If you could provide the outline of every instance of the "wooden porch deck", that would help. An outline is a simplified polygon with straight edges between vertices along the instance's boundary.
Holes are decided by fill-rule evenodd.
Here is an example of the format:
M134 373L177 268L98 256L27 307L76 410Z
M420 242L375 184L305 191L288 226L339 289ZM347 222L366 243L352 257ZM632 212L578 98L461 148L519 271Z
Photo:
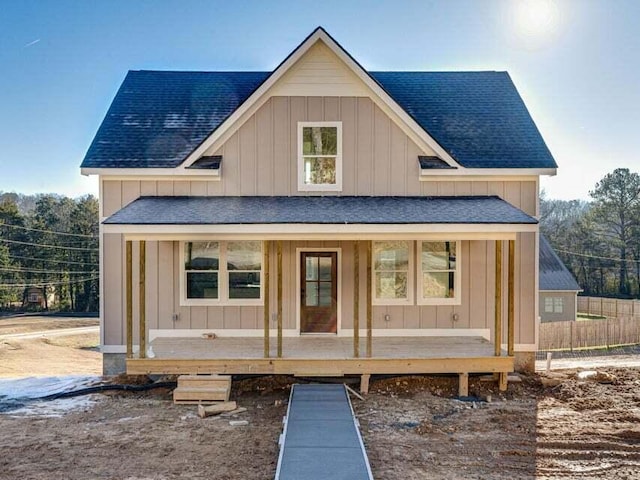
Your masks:
M263 339L259 337L195 338L156 338L150 343L154 358L127 358L127 373L132 374L183 374L192 373L245 374L274 374L339 376L347 374L399 374L444 373L462 374L471 373L506 373L514 370L513 356L495 356L494 344L481 337L377 337L372 339L372 355L366 358L363 348L360 358L353 357L353 339L348 337L303 336L282 339L282 357L276 357L276 347L271 348L269 359L263 356Z

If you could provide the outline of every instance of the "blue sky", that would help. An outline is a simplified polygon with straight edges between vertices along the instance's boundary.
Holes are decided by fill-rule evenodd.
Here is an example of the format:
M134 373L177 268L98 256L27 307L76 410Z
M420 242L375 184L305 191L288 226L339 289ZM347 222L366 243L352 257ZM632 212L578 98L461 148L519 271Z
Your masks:
M529 0L347 1L170 1L0 0L0 191L65 193L72 196L97 192L97 182L80 175L78 167L127 69L207 70L271 70L315 27L322 24L366 69L381 70L509 70L560 167L558 177L542 180L549 198L587 198L589 189L606 173L621 165L640 172L640 33L640 2L633 0Z

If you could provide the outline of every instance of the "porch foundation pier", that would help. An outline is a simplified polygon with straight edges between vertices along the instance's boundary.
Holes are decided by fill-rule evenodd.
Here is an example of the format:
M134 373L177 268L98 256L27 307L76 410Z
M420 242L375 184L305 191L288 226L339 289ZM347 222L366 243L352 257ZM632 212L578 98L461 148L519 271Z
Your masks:
M367 310L367 357L372 357L372 284L372 257L372 241L368 241L367 244Z
M279 239L276 246L277 250L277 357L282 358L282 321L283 323L282 314L283 288L282 281L283 277L282 268L282 243Z
M507 348L508 356L514 356L514 305L515 293L514 289L515 267L515 240L509 240L509 254L508 277L508 300L507 333Z
M139 354L140 358L146 358L146 308L145 310L146 301L146 241L142 239L139 243L139 321L139 347L140 349Z
M270 265L269 261L270 257L270 241L263 241L263 253L264 251L263 259L264 267L263 292L264 300L263 311L264 333L264 358L270 358L270 284L269 280L270 270Z
M126 241L126 358L133 358L133 316L132 293L133 288L132 281L132 241Z
M354 306L353 329L353 341L354 357L359 358L359 303L360 299L359 290L360 285L359 276L359 242L354 240Z

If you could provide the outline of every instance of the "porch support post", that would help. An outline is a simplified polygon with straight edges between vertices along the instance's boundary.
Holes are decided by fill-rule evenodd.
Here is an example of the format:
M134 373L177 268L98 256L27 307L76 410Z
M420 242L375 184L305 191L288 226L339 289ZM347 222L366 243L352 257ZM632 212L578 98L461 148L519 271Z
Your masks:
M367 357L372 357L372 271L371 273L372 265L371 257L372 253L372 241L368 241L367 244Z
M507 342L508 346L507 350L509 356L514 356L514 303L515 293L514 288L515 266L515 240L509 240L509 254L508 277L508 340Z
M277 242L277 354L278 358L282 358L282 304L283 294L282 281L283 277L282 266L282 243L279 239Z
M264 358L269 358L270 354L270 308L270 283L269 279L270 271L270 241L263 241L263 260L264 268L263 291L264 304L263 308L264 312L263 316L264 324Z
M501 356L502 326L502 240L495 240L495 252L496 256L495 261L495 314L494 337L495 356Z
M359 304L360 298L359 289L360 285L359 272L359 242L354 240L354 302L353 325L354 357L359 358Z
M146 269L146 241L142 239L139 243L139 321L139 341L140 349L139 354L140 358L146 358L146 313L145 309L146 299L146 281L145 277Z
M133 316L132 293L133 288L132 283L132 241L128 240L126 242L126 358L133 358Z

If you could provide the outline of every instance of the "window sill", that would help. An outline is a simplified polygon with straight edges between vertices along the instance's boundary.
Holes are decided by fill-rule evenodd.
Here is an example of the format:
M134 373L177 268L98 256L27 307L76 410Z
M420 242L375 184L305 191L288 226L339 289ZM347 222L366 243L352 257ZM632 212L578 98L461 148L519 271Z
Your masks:
M236 306L263 306L264 304L263 299L241 300L216 300L212 299L208 300L200 299L183 299L179 302L181 307L189 307L198 306L213 307Z

